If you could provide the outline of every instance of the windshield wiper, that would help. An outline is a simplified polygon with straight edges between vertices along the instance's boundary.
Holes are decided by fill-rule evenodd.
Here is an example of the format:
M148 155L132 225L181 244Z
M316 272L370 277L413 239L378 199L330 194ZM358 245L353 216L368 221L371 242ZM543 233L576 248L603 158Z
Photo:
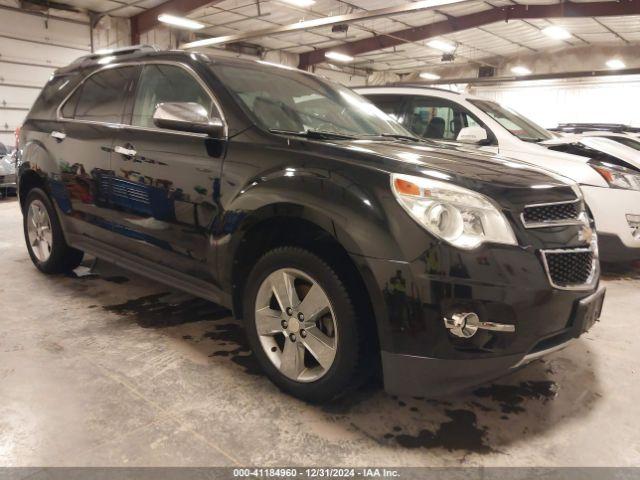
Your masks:
M414 142L424 142L428 140L409 135L402 134L384 133L379 133L375 134L365 135L368 137L391 138L399 140L406 140Z
M407 140L416 142L420 142L424 140L414 136L401 134L386 133L382 133L378 136L393 138L401 140Z
M281 134L292 135L304 137L312 139L354 139L358 137L350 135L340 133L336 132L317 130L313 130L309 129L305 131L294 131L278 129L270 129L269 131L272 133Z

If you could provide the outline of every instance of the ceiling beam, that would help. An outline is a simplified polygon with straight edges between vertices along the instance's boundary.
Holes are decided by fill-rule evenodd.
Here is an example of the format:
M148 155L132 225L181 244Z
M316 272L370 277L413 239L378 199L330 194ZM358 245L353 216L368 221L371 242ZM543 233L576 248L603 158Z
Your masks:
M434 9L440 7L454 4L471 3L476 0L420 0L420 1L372 10L367 10L333 16L329 16L296 22L292 24L280 25L259 30L244 32L237 34L210 38L184 44L182 48L193 48L228 43L298 31L303 31L340 24L345 24L409 13Z
M311 66L325 61L325 52L330 51L337 51L353 56L364 53L396 46L406 43L419 41L434 37L468 29L475 28L502 21L521 19L561 18L566 17L593 17L631 15L640 14L640 1L632 0L620 0L585 3L563 2L556 4L530 5L518 4L501 7L495 7L487 10L458 17L449 17L445 20L439 22L374 36L328 48L320 49L300 54L299 68L306 69Z
M131 22L131 30L132 44L136 45L140 43L140 35L145 32L151 30L160 24L158 20L158 16L163 13L167 13L176 15L183 16L193 11L203 7L221 2L223 0L168 0L163 3L135 15L130 18Z

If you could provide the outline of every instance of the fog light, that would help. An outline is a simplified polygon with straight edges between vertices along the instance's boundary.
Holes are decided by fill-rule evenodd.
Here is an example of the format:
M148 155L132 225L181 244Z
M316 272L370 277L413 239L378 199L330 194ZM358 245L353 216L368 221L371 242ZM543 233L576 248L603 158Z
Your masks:
M640 237L640 215L628 214L626 216L627 221L629 225L632 230L632 234L634 238L639 239Z
M456 313L451 316L451 319L445 318L443 319L446 328L454 335L463 338L469 338L476 334L479 329L511 333L515 332L515 326L510 324L504 324L492 322L481 321L476 313L470 313Z
M474 313L457 313L452 315L451 319L444 318L445 327L450 330L453 335L464 338L470 338L478 331L479 317Z

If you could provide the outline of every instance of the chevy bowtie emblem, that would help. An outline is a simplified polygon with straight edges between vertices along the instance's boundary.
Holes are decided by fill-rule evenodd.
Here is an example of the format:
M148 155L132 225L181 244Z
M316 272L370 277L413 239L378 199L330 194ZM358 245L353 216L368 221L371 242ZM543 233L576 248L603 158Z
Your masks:
M579 240L587 243L590 244L593 238L593 231L590 227L585 225L585 227L584 225L579 233Z

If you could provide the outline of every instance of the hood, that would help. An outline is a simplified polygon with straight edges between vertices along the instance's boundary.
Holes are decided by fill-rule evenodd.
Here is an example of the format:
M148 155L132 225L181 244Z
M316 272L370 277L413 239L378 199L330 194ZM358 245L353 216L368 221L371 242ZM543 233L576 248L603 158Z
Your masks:
M576 198L576 189L572 181L522 162L470 148L448 146L427 142L414 143L406 141L370 140L311 141L303 140L305 152L327 156L340 161L354 163L391 173L401 173L428 177L438 180L447 181L484 194L501 203L503 199L508 203L536 202L540 203L558 201Z
M579 155L583 158L593 158L612 163L636 170L640 170L640 152L607 138L593 136L593 137L572 134L556 138L539 143L551 150Z

